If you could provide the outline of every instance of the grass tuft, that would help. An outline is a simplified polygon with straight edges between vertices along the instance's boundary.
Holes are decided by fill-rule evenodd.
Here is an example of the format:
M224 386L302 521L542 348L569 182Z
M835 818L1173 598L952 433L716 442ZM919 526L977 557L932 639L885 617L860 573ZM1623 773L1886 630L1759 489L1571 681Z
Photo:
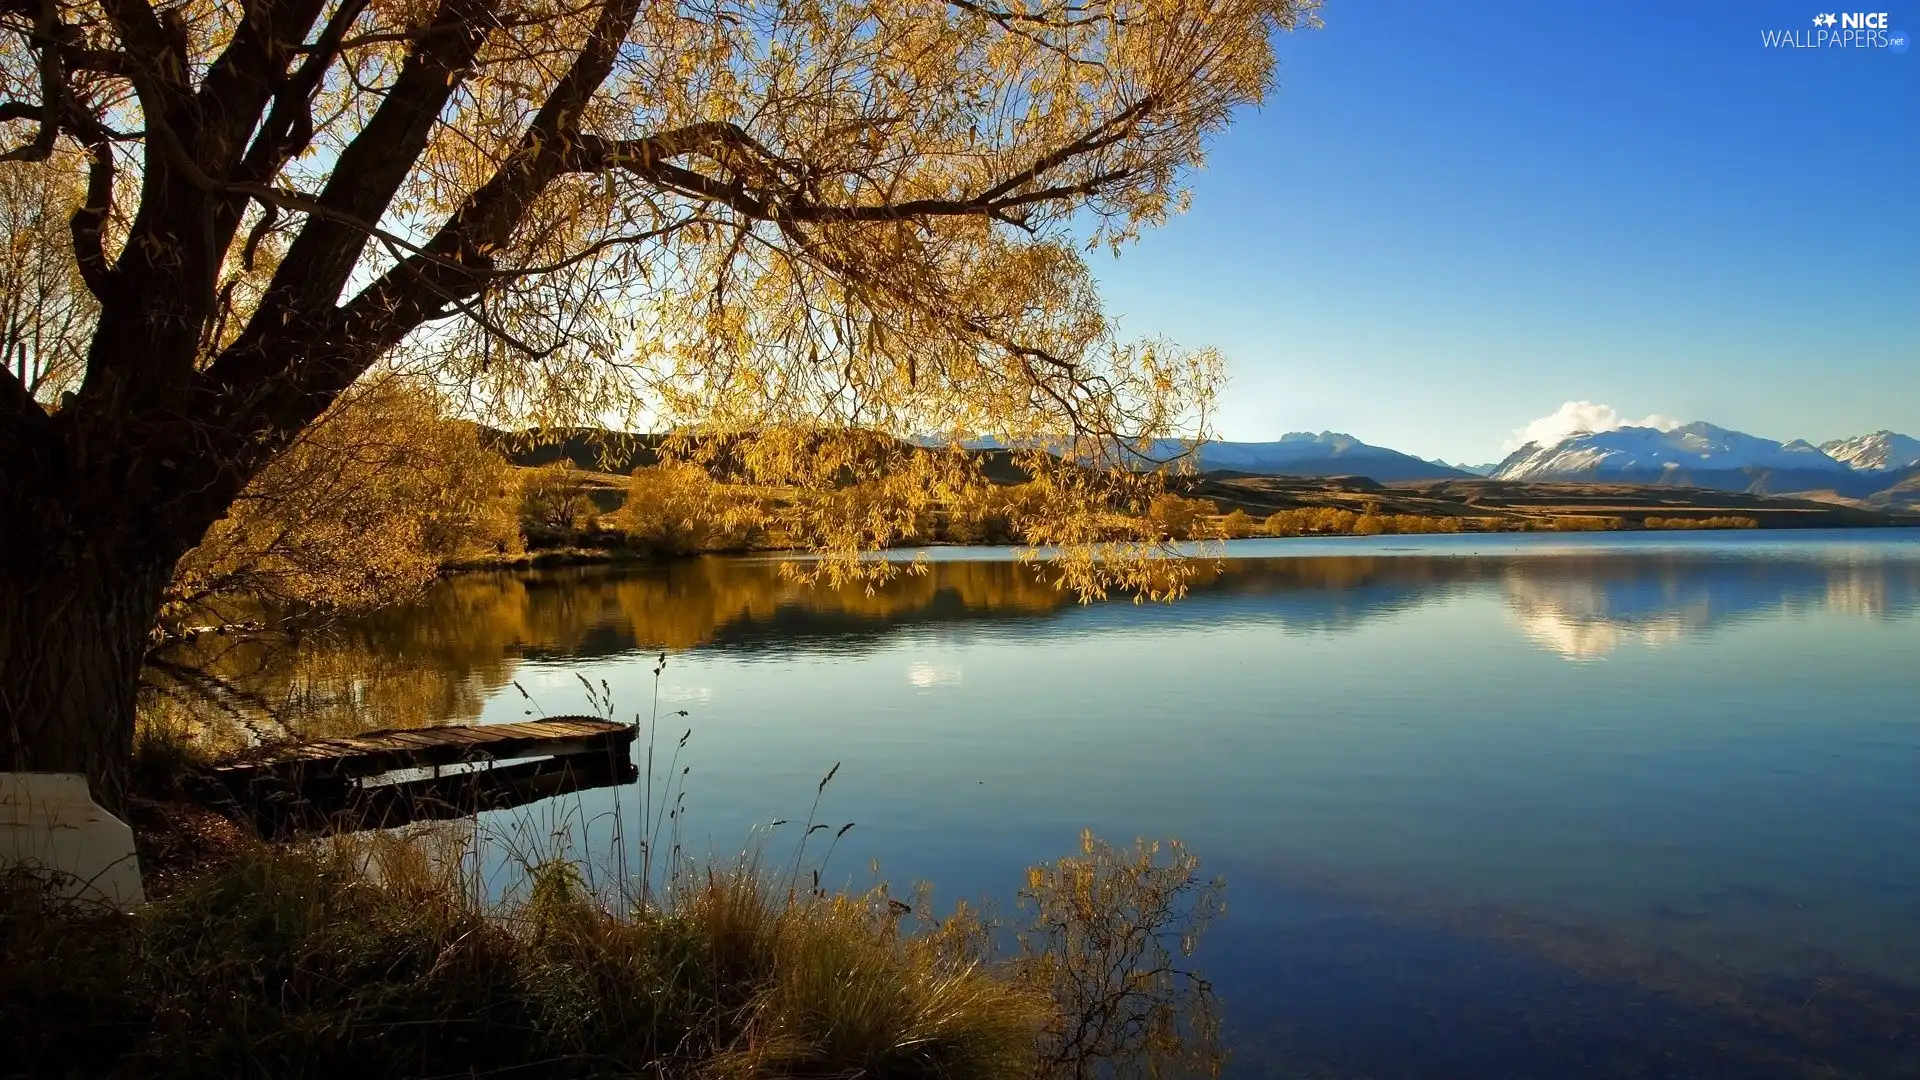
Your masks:
M963 905L951 918L901 925L910 908L877 889L866 894L795 890L786 874L765 873L751 855L728 867L681 868L670 888L609 903L570 862L535 862L512 900L480 899L459 841L373 833L286 849L250 844L223 866L200 874L135 916L61 912L42 903L29 880L0 880L0 1075L99 1077L217 1077L658 1076L724 1080L769 1080L776 1077L985 1078L1083 1075L1059 1033L1084 1029L1062 1007L1098 1007L1103 1023L1148 1020L1157 1033L1180 1026L1136 997L1153 987L1125 975L1129 964L1165 968L1164 955L1138 955L1139 944L1170 931L1191 860L1154 871L1148 847L1120 853L1096 892L1105 910L1086 908L1094 849L1028 882L1057 881L1060 897L1044 904L1048 919L1086 922L1062 938L1116 949L1045 962L1029 948L1000 962L989 958L993 930ZM1122 982L1097 994L1083 984L1089 972L1112 972ZM1125 933L1120 924L1144 914L1169 923ZM1085 1047L1108 1060L1118 1043Z

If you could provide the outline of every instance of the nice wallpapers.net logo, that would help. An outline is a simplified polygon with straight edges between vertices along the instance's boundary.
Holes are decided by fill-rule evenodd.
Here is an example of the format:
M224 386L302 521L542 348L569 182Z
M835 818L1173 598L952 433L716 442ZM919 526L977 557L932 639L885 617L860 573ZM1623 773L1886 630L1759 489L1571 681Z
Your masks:
M1812 15L1809 27L1762 30L1762 47L1793 49L1879 49L1894 53L1906 53L1910 43L1910 35L1905 31L1893 29L1887 12L1823 12Z

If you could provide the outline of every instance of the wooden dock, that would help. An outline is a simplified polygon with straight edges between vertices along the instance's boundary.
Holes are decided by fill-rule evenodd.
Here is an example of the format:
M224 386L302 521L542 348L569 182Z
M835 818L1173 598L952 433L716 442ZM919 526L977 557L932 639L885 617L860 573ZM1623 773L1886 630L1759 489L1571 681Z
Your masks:
M269 747L213 769L214 797L252 822L265 837L392 827L418 821L461 817L487 810L507 809L568 792L632 782L637 774L631 755L636 726L589 717L566 716L519 723L385 730L353 736Z

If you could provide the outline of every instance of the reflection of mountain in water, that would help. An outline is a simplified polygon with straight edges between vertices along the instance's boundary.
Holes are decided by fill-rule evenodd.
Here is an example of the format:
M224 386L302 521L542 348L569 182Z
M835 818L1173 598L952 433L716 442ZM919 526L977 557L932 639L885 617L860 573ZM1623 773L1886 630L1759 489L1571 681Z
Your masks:
M1661 642L1781 609L1816 609L1877 618L1906 617L1920 605L1920 559L1825 559L1812 547L1805 556L1603 551L1589 554L1436 556L1418 553L1230 560L1203 572L1186 600L1170 605L1082 604L1054 587L1042 568L1007 561L941 560L868 590L814 588L785 579L774 562L710 558L663 565L464 575L442 582L418 602L306 636L287 646L225 644L197 660L319 732L456 721L473 718L488 695L511 682L519 661L705 648L752 656L804 650L859 651L914 629L961 626L991 634L1132 632L1244 624L1285 633L1334 633L1467 592L1500 594L1533 640L1571 657L1599 656L1627 641Z
M1666 554L1621 558L1602 556L1512 561L1500 577L1507 603L1531 640L1574 659L1598 658L1631 641L1658 646L1718 625L1742 622L1788 610L1822 610L1850 616L1889 618L1909 616L1920 602L1920 563L1908 561L1836 561L1685 556Z

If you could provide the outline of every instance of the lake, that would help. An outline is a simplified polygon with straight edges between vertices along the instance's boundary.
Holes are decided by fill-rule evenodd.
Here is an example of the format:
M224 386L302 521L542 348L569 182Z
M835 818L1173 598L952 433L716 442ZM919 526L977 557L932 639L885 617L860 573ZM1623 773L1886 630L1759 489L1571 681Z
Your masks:
M766 821L805 818L822 774L839 762L818 818L854 823L826 870L833 883L927 879L944 898L1012 895L1027 865L1073 852L1083 827L1113 841L1176 836L1227 882L1228 911L1198 955L1224 1000L1235 1076L1390 1077L1739 1076L1920 1076L1920 530L1690 534L1480 535L1243 541L1175 605L1077 604L1001 549L944 549L874 592L813 590L782 578L773 560L749 558L463 576L444 582L418 604L339 627L285 659L229 659L316 730L428 718L495 721L591 711L579 677L607 685L623 718L655 708L654 659L667 652L657 703L684 746L690 843L726 855Z

